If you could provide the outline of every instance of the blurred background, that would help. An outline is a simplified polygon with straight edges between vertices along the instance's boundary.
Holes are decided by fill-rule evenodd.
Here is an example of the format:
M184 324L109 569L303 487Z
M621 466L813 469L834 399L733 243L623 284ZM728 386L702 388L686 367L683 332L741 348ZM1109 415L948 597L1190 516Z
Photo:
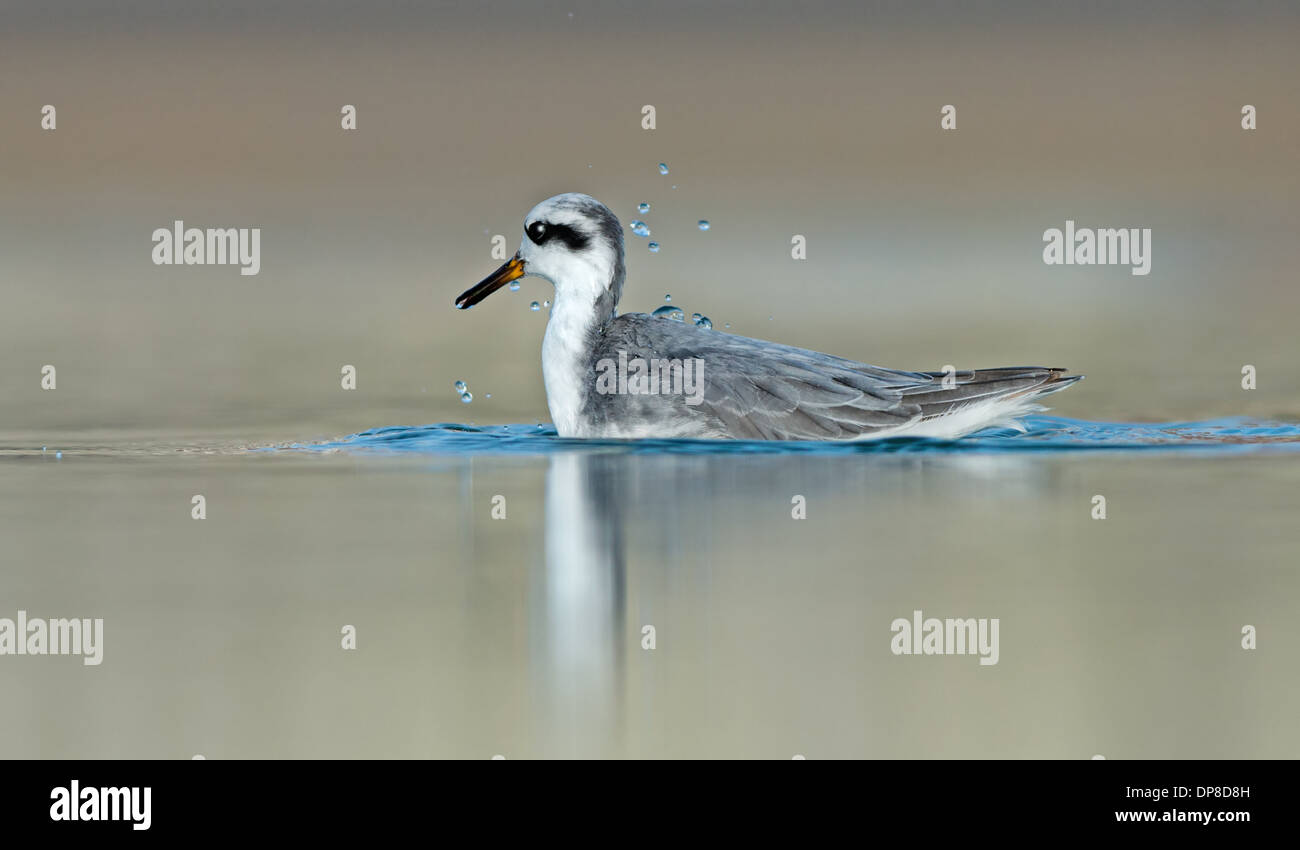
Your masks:
M630 235L625 310L650 311L665 297L736 331L907 370L1037 364L1065 366L1090 378L1054 402L1068 416L1156 421L1237 414L1300 416L1295 282L1300 116L1292 106L1300 71L1295 4L1142 3L427 3L134 3L6 3L0 39L0 93L6 166L0 173L0 243L6 299L0 318L0 432L89 428L220 430L251 439L288 440L402 423L547 421L538 354L546 315L527 306L550 297L550 285L535 278L464 315L450 308L453 297L492 269L491 235L517 246L525 212L562 190L593 193L626 220L645 218L662 252ZM242 278L233 267L153 266L150 234L178 218L195 227L262 227L262 273ZM1152 228L1154 259L1149 276L1132 276L1127 266L1044 266L1042 233L1072 218L1082 226ZM57 365L60 392L41 394L38 370ZM339 392L341 365L358 367L357 391ZM1259 390L1240 391L1241 365L1259 368ZM1241 105L1257 106L1259 130L1240 129ZM358 130L339 129L342 105L358 107ZM957 106L958 130L939 131L943 105ZM807 261L790 259L791 235L807 236ZM40 108L57 106L58 130L41 130ZM461 378L475 390L468 410L450 387ZM640 128L644 104L657 107L657 130Z
M733 331L905 369L1064 365L1089 379L1052 399L1056 414L1089 419L1172 421L1239 415L1300 419L1297 263L1300 9L1294 3L602 3L68 2L0 2L0 559L0 616L105 617L105 661L0 657L0 754L9 757L625 756L1300 757L1295 502L1300 469L1291 455L1064 454L688 457L579 452L540 457L308 455L227 451L427 422L547 423L539 356L550 286L534 278L461 314L451 300L494 268L493 234L517 247L524 213L551 194L579 190L650 226L659 254L630 233L625 311L674 303ZM889 622L917 608L935 617L1001 617L1001 662L889 655ZM248 277L232 266L153 266L151 232L178 219L194 227L261 227L261 274ZM1151 228L1154 258L1145 278L1122 266L1044 266L1042 233L1070 219L1085 227ZM789 521L791 494L808 496L809 519ZM358 626L357 652L339 650L342 624ZM1245 623L1259 627L1259 650L1239 648ZM1242 364L1258 367L1258 390L1240 389ZM192 494L208 497L208 520L190 519ZM357 106L358 130L339 129L342 105ZM1096 493L1111 499L1106 522L1089 517ZM40 390L42 365L57 366L58 390ZM957 106L957 130L938 129L943 105ZM40 129L42 105L57 106L57 131ZM1241 130L1242 105L1258 108L1258 130ZM807 260L790 259L791 235L807 237ZM357 390L340 390L342 365L357 367ZM508 521L488 516L496 494L508 497ZM657 625L657 649L640 648L642 625ZM643 105L657 107L657 129L641 129Z

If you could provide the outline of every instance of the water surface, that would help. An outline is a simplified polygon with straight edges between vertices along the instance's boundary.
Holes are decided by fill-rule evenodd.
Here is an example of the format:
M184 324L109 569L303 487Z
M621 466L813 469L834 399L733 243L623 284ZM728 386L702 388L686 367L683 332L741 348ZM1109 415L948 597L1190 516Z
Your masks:
M0 703L0 751L8 756L235 757L834 757L1157 757L1300 756L1297 623L1297 426L1239 419L1197 423L1117 425L1035 417L1027 434L996 431L954 443L905 439L855 445L568 441L537 425L382 428L330 442L270 447L145 435L130 440L66 441L60 461L29 439L0 444L6 606L37 616L103 616L106 650L99 668L61 657L6 657L0 667L6 692L25 696ZM1000 662L981 667L974 656L893 656L890 622L919 608L928 616L1000 618ZM1258 649L1240 648L1242 625L1258 628ZM344 624L357 627L357 650L339 648ZM191 496L206 496L207 519L191 520ZM807 519L792 519L792 499L802 496ZM1106 519L1093 519L1096 495L1106 497ZM643 648L645 626L655 627L655 649Z
M530 454L619 448L634 453L784 454L799 453L826 455L907 452L996 452L1145 449L1198 449L1215 452L1256 451L1269 447L1278 450L1300 451L1300 426L1289 423L1268 422L1239 417L1200 422L1162 423L1106 423L1033 415L1022 420L1023 429L993 428L960 440L903 437L860 441L734 441L685 439L585 440L559 438L553 426L519 424L482 427L451 423L412 427L375 428L340 440L309 444L292 443L281 448L312 451L405 452L438 454L517 453Z

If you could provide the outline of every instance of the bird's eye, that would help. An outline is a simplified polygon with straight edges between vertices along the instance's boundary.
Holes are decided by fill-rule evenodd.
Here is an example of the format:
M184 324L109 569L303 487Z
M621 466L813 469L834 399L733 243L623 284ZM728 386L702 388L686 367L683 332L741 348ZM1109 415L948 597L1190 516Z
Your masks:
M546 226L543 222L537 221L527 227L527 234L530 240L539 246L546 240L547 232Z

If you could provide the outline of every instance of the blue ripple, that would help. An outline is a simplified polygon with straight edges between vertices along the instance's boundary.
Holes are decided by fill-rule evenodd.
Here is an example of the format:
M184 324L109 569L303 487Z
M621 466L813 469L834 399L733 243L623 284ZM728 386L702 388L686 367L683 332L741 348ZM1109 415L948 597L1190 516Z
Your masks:
M1240 417L1197 422L1163 423L1110 423L1032 415L1022 422L1028 430L1023 433L1009 429L990 429L957 441L907 437L851 442L795 442L659 439L627 440L560 439L552 426L513 425L474 426L451 423L372 429L332 442L278 446L269 451L282 451L433 454L437 455L544 454L560 451L617 449L627 453L783 454L787 453L826 454L926 453L1109 450L1165 450L1228 452L1300 451L1300 424L1261 421Z

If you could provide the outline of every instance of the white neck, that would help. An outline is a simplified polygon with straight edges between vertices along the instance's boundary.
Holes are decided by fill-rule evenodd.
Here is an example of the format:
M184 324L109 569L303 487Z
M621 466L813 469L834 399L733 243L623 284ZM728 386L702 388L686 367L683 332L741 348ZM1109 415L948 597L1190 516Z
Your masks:
M584 288L564 289L558 286L542 345L542 364L548 407L559 436L564 437L590 436L580 416L590 352L587 347L591 330L606 317L598 316L596 305L584 297L590 290Z

